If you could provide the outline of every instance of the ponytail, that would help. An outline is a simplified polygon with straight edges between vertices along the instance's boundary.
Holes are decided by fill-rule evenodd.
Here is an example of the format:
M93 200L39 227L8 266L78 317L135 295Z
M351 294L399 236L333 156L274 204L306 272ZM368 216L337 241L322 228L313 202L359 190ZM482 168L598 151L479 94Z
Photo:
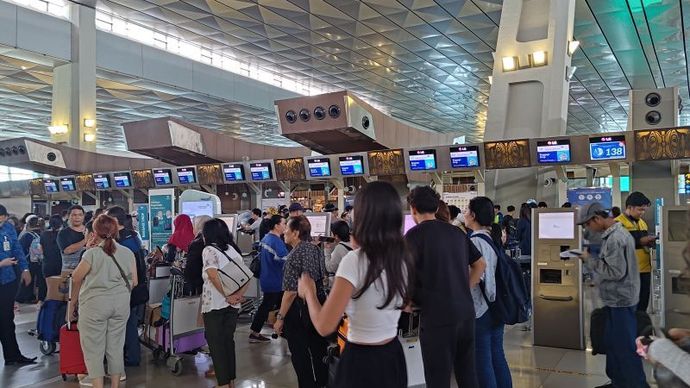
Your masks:
M94 220L93 227L94 231L100 238L104 240L103 245L103 249L105 253L112 256L116 252L116 247L114 237L118 231L117 223L116 219L105 214L101 214Z
M116 250L115 242L112 236L107 236L104 238L103 249L106 254L110 255L110 256L114 255L114 254Z

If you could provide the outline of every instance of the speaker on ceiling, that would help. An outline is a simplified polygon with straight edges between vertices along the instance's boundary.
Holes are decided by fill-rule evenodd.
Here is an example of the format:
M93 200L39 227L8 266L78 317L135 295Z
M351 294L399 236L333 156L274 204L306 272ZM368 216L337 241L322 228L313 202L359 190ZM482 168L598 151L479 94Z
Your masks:
M630 108L628 119L628 130L663 128L675 127L679 125L680 100L678 87L668 87L670 88L652 89L634 89L629 91Z

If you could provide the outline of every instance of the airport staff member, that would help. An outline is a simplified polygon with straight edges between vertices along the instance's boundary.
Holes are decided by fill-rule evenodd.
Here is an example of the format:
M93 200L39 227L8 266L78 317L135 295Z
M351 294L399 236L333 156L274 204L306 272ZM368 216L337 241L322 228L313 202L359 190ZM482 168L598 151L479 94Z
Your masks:
M27 358L21 354L18 346L14 321L14 301L18 288L17 272L14 267L18 266L22 282L26 285L31 284L31 276L28 268L28 264L22 249L18 241L15 227L7 221L9 215L5 206L0 205L0 240L2 244L0 251L0 337L5 365L15 365L34 364L37 358Z
M636 308L638 302L640 283L635 256L635 241L622 225L609 217L608 211L597 201L584 207L580 213L579 225L583 225L592 232L602 232L602 244L598 259L594 259L585 251L580 257L593 271L598 282L600 297L605 307L606 319L604 334L606 354L606 372L612 383L600 387L648 388L641 358L637 355L635 342L637 331Z
M621 223L625 229L629 231L635 242L635 253L639 270L640 284L639 302L637 306L637 311L646 311L648 307L650 297L651 281L651 264L650 247L654 246L656 241L655 236L650 236L646 222L641 218L645 213L651 204L650 200L646 196L640 192L633 192L627 197L625 205L626 207L625 212L614 219Z

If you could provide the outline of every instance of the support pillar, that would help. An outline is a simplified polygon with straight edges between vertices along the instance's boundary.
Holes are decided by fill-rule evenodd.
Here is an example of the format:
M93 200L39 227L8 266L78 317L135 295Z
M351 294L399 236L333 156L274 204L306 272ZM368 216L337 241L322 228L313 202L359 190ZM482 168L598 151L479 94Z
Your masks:
M74 3L70 3L71 39L71 62L54 68L51 126L64 128L59 132L51 131L51 140L56 143L65 143L72 147L92 151L96 150L96 40L95 9Z
M495 56L491 91L484 140L491 141L510 139L524 139L565 135L566 130L569 84L567 73L571 65L571 59L568 50L568 42L572 41L575 7L575 0L504 0ZM553 203L558 200L557 185L551 185L548 190L541 190L542 183L549 177L554 177L552 172L544 174L535 167L509 170L487 172L487 181L493 184L488 195L498 203L506 206L512 204L518 207L520 203L532 198ZM533 53L544 53L545 64L541 65L540 56Z

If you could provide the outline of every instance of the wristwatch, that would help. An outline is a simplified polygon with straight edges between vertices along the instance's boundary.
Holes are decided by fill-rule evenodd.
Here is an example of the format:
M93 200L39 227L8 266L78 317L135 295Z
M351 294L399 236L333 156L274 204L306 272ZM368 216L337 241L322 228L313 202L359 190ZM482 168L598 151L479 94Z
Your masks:
M280 321L284 320L284 316L282 314L278 313L276 315L276 320L280 320Z

